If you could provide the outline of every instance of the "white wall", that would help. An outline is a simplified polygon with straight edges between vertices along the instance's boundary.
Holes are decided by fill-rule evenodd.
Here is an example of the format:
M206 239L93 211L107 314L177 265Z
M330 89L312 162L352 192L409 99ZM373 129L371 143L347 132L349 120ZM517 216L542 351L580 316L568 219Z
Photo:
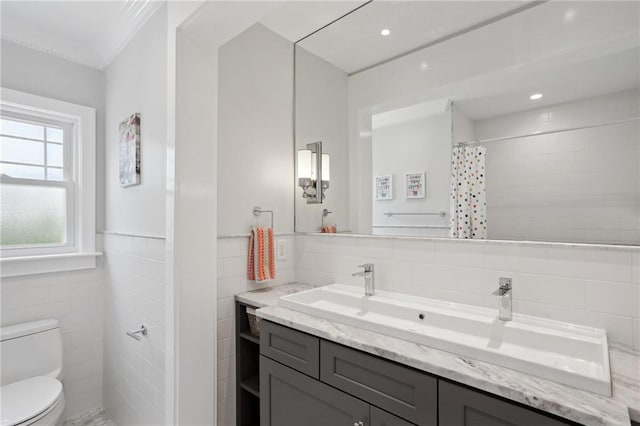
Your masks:
M165 199L166 185L165 176L167 104L166 100L167 80L167 6L162 6L138 32L119 55L105 70L105 192L106 213L105 229L113 232L130 233L149 236L165 236ZM120 122L136 112L141 114L141 185L124 188L120 187L118 162L119 133L118 126Z
M102 406L103 364L103 309L102 298L103 276L102 258L98 258L96 269L80 271L53 273L3 278L1 284L0 326L43 319L54 318L59 321L63 339L63 381L66 404L63 418L72 417L84 411Z
M2 303L1 326L48 318L59 319L63 333L66 407L64 417L72 417L82 412L102 405L102 337L103 333L102 286L103 274L102 261L98 259L98 267L93 270L24 276L3 279L0 285ZM96 108L96 152L97 156L96 173L96 221L98 230L104 225L104 186L102 157L104 152L104 76L101 71L81 65L7 41L1 40L2 57L0 86L8 88ZM100 251L100 238L96 238L97 250Z
M136 424L162 424L165 419L165 346L167 331L166 305L165 236L167 120L167 5L160 8L135 35L121 53L105 70L106 112L106 153L105 157L106 193L105 276L104 300L106 316L104 357L105 361L105 378L104 403L108 413L119 425ZM134 112L141 112L141 185L125 188L119 187L118 172L118 123ZM125 335L126 331L136 329L143 323L150 328L148 338L138 342Z
M248 234L247 218L254 224L251 209L256 201L263 201L265 209L272 205L276 211L276 231L293 229L293 189L285 186L292 172L291 83L292 70L289 54L282 47L282 41L268 31L258 28L239 44L248 46L249 53L223 45L280 5L274 2L206 2L181 25L176 36L176 52L169 44L169 58L175 54L177 66L175 92L169 79L169 124L175 118L175 129L170 129L168 144L168 159L175 153L175 175L169 165L167 242L168 254L167 270L172 284L175 336L175 360L170 356L168 360L176 373L176 411L166 420L170 423L185 424L215 424L217 416L216 395L217 375L216 328L217 263L210 260L217 257L216 235L229 232ZM218 221L218 192L224 189L227 198L219 200L226 214L232 213L231 223ZM229 174L220 173L217 158L224 153L229 162L235 161L239 168L228 170ZM236 69L222 64L224 49L231 63L248 64L249 68ZM238 158L245 155L256 165L255 170L248 170ZM246 216L234 208L233 202L244 197ZM257 183L261 199L255 200L255 191L246 190ZM265 144L276 144L273 153L265 150ZM226 223L231 228L217 230L217 223ZM169 3L170 11L181 5L186 3ZM273 88L268 84L273 77L278 82ZM170 178L175 176L175 194ZM178 15L170 12L170 22ZM268 49L275 45L275 54Z
M345 72L298 46L296 50L296 77L295 81L296 91L296 149L305 149L307 144L318 141L323 141L323 152L331 154L330 187L326 192L326 198L322 204L308 204L302 197L302 189L297 186L295 190L296 230L300 232L317 232L321 230L322 222L322 210L326 208L333 213L325 219L325 223L337 225L339 231L350 230L349 217L349 183L348 120L347 88L348 77Z
M166 333L165 310L165 243L163 239L155 239L105 234L104 239L104 251L106 278L104 301L104 404L109 417L119 425L164 425L165 393L165 337ZM148 328L148 335L139 342L124 333L138 328L143 324Z
M438 114L420 117L393 123L380 127L374 125L372 133L372 177L389 175L393 175L393 200L376 200L373 195L372 219L373 223L372 235L392 235L439 236L446 237L449 233L449 216L384 216L385 212L415 213L449 211L450 162L451 156L451 112L447 111ZM409 199L405 198L405 173L426 172L425 198ZM375 180L372 185L375 192Z
M216 268L216 236L217 188L215 136L217 128L216 94L217 58L216 51L190 38L186 32L179 30L177 36L175 178L175 226L174 230L175 246L175 289L174 298L176 333L177 387L178 393L177 424L192 425L213 424L216 417L215 395L216 387Z
M499 277L513 277L514 312L585 325L605 328L611 341L640 348L640 249L552 244L537 244L460 240L429 240L316 234L296 236L296 281L319 285L339 282L362 287L362 280L351 276L357 265L372 261L376 266L376 286L381 289L498 309L498 301L490 294L497 288Z
M277 259L276 264L276 278L273 282L257 284L247 279L248 249L248 237L218 239L217 275L218 279L217 309L218 313L217 361L218 365L217 402L218 407L217 424L221 426L230 426L236 424L235 413L236 404L235 385L235 303L234 296L240 293L291 282L295 281L294 270L296 262L295 236L279 236L275 241L283 241L287 244L286 259Z
M640 121L630 123L487 143L487 209L489 238L543 241L594 242L613 244L640 244ZM481 139L499 137L596 124L639 117L640 105L638 89L476 121L476 137Z
M249 234L250 226L257 224L251 210L256 206L274 211L274 226L276 233L292 232L294 208L293 199L293 114L292 110L293 84L293 44L257 23L221 47L219 51L218 106L219 110L218 147L218 206L218 235L225 236ZM258 223L262 225L268 224L268 215L264 215Z

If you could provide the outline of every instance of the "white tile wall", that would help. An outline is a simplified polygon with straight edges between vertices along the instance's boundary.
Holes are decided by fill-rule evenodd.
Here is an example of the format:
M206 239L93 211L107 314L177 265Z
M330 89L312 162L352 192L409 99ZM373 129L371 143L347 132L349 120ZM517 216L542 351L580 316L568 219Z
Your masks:
M286 243L286 259L276 259L276 280L266 284L257 284L247 279L248 251L248 237L218 239L218 256L218 334L217 338L218 404L218 426L225 426L235 425L235 359L234 318L234 295L240 293L269 286L277 285L294 281L296 255L294 235L276 236L277 243L281 241Z
M159 239L104 234L105 277L104 302L105 323L104 328L104 404L109 416L119 425L164 425L165 366L165 241ZM141 341L137 341L127 336L126 331L139 328L143 323L148 329L148 336Z
M489 143L487 157L487 210L490 238L547 241L596 242L624 244L640 244L640 122L635 122ZM475 122L476 137L480 139L522 134L623 120L638 117L640 108L639 94L636 89L613 94L511 114Z
M296 281L314 284L328 284L336 281L362 287L361 279L350 277L359 264L369 261L376 264L377 288L382 289L489 307L497 307L497 301L490 294L497 286L499 276L513 277L514 311L573 323L606 328L610 340L640 348L640 284L638 274L640 262L640 248L610 248L476 241L419 240L346 236L298 235L296 239L297 260L295 274Z
M4 326L12 324L50 318L59 319L63 340L63 379L66 404L63 418L73 417L87 410L102 406L103 364L103 309L102 300L103 278L103 262L99 257L96 269L15 277L2 279L0 284L1 314L0 325ZM100 248L101 240L98 235L97 244Z

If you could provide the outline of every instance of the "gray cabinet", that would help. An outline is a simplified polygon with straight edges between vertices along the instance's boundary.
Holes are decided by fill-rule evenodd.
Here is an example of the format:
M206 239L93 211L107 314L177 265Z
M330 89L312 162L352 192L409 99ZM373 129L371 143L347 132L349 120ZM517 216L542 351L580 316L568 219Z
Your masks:
M492 396L441 380L439 380L439 424L447 426L528 426L534 425L539 426L559 426L573 423L556 419L521 406Z
M410 423L400 418L378 408L372 405L370 408L371 426L416 426L412 423Z
M369 404L344 393L287 367L264 356L260 356L261 408L260 414L261 426L286 426L290 425L321 426L352 426L360 422L364 425L369 425Z
M426 426L435 426L437 422L437 379L429 375L389 361L372 356L366 353L323 340L321 346L320 379L324 382L414 423Z
M269 357L301 372L317 379L319 378L319 338L285 327L263 320L260 335L260 353Z
M307 426L437 426L560 426L574 423L513 402L459 385L415 369L263 320L261 328L260 345L260 379L259 384L260 426L292 426L301 424Z

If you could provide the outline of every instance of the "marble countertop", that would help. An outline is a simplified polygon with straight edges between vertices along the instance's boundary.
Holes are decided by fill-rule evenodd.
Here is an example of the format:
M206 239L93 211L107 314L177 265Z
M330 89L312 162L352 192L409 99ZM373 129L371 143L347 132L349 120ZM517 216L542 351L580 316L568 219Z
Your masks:
M613 397L609 398L485 362L478 361L440 350L298 312L277 306L278 297L313 288L309 285L294 283L236 295L236 300L262 308L256 311L259 317L347 346L498 395L585 425L629 426L630 419L640 423L640 352L620 345L610 344L611 369L613 388Z
M279 297L300 292L306 290L310 290L316 286L294 282L293 283L283 284L271 287L266 287L261 289L238 294L235 296L235 300L248 305L260 308L268 306L277 305Z

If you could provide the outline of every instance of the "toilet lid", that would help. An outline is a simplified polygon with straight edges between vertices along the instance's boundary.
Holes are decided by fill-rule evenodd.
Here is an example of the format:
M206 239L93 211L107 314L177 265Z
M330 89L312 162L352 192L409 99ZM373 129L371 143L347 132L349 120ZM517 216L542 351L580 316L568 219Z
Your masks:
M2 420L2 426L13 426L24 422L32 418L37 416L51 407L58 399L62 392L62 386L61 382L53 378L47 377L34 377L6 385L0 387L1 400L0 409Z

